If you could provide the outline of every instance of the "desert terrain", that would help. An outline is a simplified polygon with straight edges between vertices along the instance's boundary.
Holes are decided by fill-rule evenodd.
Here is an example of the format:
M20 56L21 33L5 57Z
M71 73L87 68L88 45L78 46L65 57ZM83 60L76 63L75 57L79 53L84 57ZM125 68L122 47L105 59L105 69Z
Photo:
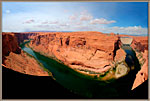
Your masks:
M3 39L2 40L3 44L2 45L2 50L3 54L2 55L3 63L2 65L13 70L23 73L31 75L44 76L49 76L48 72L42 68L36 60L23 51L19 45L25 41L23 40L27 40L32 39L29 44L28 44L31 49L45 56L50 57L54 59L59 60L64 64L73 69L86 75L93 75L98 77L106 72L111 70L117 65L117 67L122 66L118 64L125 61L126 56L126 52L121 48L122 44L120 40L120 37L129 37L133 38L131 45L130 45L135 52L141 66L141 67L140 71L136 74L136 78L133 85L132 89L133 89L144 82L144 81L148 79L148 37L139 36L119 35L118 35L114 33L104 33L100 32L88 31L89 32L83 31L85 32L35 32L29 33L31 32L21 33L7 33L3 32L2 35ZM105 80L112 78L119 78L120 76L114 72L112 72L103 79Z

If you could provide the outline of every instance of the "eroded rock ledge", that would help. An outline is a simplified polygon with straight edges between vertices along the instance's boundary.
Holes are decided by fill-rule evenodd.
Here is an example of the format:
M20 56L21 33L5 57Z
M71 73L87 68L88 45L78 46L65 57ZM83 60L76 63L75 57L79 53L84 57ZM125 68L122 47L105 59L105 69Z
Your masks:
M108 34L104 34L100 32L78 32L66 33L54 32L52 33L47 33L41 34L36 37L31 41L30 46L31 47L36 51L46 54L49 56L54 56L69 66L74 69L86 69L94 72L98 72L104 68L105 71L111 67L111 63L113 60L116 54L116 52L119 48L118 44L119 44L117 35Z
M19 43L21 43L25 40L30 38L29 37L27 37L31 35L21 34L15 33L17 34L11 33L2 33L2 65L5 67L13 70L16 71L26 74L32 75L43 76L47 76L49 75L47 71L43 70L42 66L41 68L38 62L32 57L28 56L27 54L23 52L19 46Z
M70 33L60 32L42 33L38 35L31 41L30 46L31 47L36 51L46 55L49 56L55 57L60 60L65 64L72 68L80 71L81 72L93 75L99 75L99 73L105 72L109 70L110 68L114 66L114 62L120 62L124 60L126 56L126 54L123 49L120 48L121 44L119 37L132 37L133 39L131 46L136 52L137 54L137 51L143 54L148 54L144 51L148 50L148 41L147 37L138 37L126 35L120 35L118 36L112 33L104 34L100 32L93 32L89 31L91 32L72 32ZM143 58L147 60L149 58ZM148 68L148 67L149 66L145 67Z

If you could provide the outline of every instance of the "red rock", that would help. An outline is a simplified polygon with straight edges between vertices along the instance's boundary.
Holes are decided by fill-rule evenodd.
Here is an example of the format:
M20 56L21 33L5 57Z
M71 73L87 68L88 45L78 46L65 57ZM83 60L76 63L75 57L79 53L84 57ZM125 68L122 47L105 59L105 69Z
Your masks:
M41 67L39 65L35 59L30 57L25 54L26 53L21 52L21 54L16 54L12 52L10 52L9 56L6 56L5 65L5 67L21 73L32 75L39 76L49 76L48 72L47 71L43 71L45 70Z
M115 58L115 62L120 62L124 60L125 60L126 56L126 54L124 50L120 48L121 49L117 50Z
M31 75L44 76L48 76L48 75L47 71L44 71L39 65L37 61L23 53L23 52L19 46L19 42L20 42L22 41L18 41L18 39L14 33L2 33L2 60L3 58L2 64L4 67L23 73ZM17 36L21 37L19 38L23 38L22 36L23 34ZM22 40L24 39L20 39Z
M112 67L110 66L113 66L111 62L114 60L119 62L125 59L126 54L121 48L120 50L121 43L118 39L118 35L113 35L115 34L114 33L110 33L110 35L105 34L98 32L73 32L69 33L61 32L52 32L48 33L41 33L36 37L34 39L31 43L30 46L36 51L45 53L50 56L54 55L55 56L60 60L64 62L67 65L74 69L84 69L97 72L102 72L106 71ZM137 50L143 52L144 50L148 50L148 41L147 37L138 37L126 35L119 35L121 37L132 37L133 39L131 46L134 50ZM146 69L148 66L144 65Z
M144 56L139 60L140 62L142 58L143 60L144 58L145 62L141 68L141 70L137 73L136 78L133 85L132 89L136 88L138 86L144 82L144 81L148 79L148 37L142 37L136 36L138 37L133 37L134 40L133 41L131 45L131 46L135 51L138 56L138 53L140 53Z
M97 72L104 72L110 69L112 65L111 62L115 60L116 61L121 61L125 58L125 54L123 50L119 48L121 44L118 38L118 36L113 33L108 34L104 34L100 32L88 31L90 32L67 32L69 33L63 32L49 32L19 33L3 33L4 38L2 39L5 39L3 43L3 57L4 57L8 56L10 52L17 53L17 51L21 49L18 46L19 43L22 43L25 39L27 40L31 38L33 39L30 44L30 45L35 51L39 52L48 56L54 56L72 68L77 69L84 69ZM148 51L148 37L135 36L123 35L118 35L121 37L125 36L134 38L132 43L131 46L135 51L141 52L143 55L148 53L145 52ZM147 74L148 74L147 70L148 66L146 61L142 68L137 75L137 79L141 78L140 79L140 80L135 81L134 85L138 85L139 82L140 84L142 80L146 80L148 78ZM27 57L21 53L21 57L16 55L9 56L12 58L15 56L20 58L24 56ZM142 57L147 61L148 61L148 57ZM11 44L7 45L7 43L11 43L16 46L12 46ZM33 71L35 72L36 70L29 69L29 71ZM144 75L142 76L140 75L141 71ZM17 42L16 44L18 38L18 45ZM27 63L25 62L25 64L29 64ZM20 68L20 72L22 71ZM6 63L9 64L9 62ZM4 35L7 34L9 35Z
M105 67L110 66L110 64L113 59L115 46L114 43L117 41L118 37L116 36L111 36L97 32L73 32L69 33L59 32L51 32L49 33L39 34L38 36L34 38L30 45L34 50L39 52L41 53L45 53L50 56L54 55L55 56L66 64L74 68L76 67L74 66L79 67L78 65L70 65L75 62L73 61L79 62L85 64L80 66L81 67L85 68L86 67L91 67L96 69Z
M20 54L21 52L21 50L19 46L18 47L18 42L16 37L14 37L14 34L10 33L2 33L2 63L4 63L5 57L6 56L8 56L10 52L12 52Z
M115 34L116 33L112 33L111 31L110 35L114 36Z
M145 62L141 68L141 70L137 73L136 78L132 87L132 89L136 88L138 86L144 82L144 81L148 79L148 52L146 49L143 54L142 52L143 56L143 60L144 58Z

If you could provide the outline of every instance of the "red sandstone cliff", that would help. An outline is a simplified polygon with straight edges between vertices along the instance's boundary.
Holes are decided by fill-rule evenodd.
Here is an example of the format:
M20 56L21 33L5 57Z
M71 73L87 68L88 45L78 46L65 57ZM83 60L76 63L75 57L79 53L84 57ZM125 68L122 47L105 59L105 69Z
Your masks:
M102 69L102 68L106 68L104 69L103 70L108 70L111 66L111 64L112 60L113 62L114 54L118 48L115 47L119 47L114 44L117 42L118 37L114 35L110 34L106 35L99 32L74 32L68 33L58 32L55 32L51 33L47 33L41 34L34 38L31 43L30 45L34 50L44 54L46 54L49 56L54 56L58 58L58 59L62 61L66 64L75 69L81 69L82 67L91 71L102 71Z
M26 32L22 33L13 33L16 37L18 40L18 44L22 43L23 42L25 41L23 40L28 40L33 38L39 34L38 32L32 32L34 33L30 32Z
M55 57L63 62L72 68L80 71L81 69L85 70L92 71L99 73L107 71L109 69L114 66L113 61L115 62L119 62L124 60L126 56L126 53L121 49L120 48L121 43L118 39L118 36L113 33L108 34L104 34L100 32L73 32L69 33L61 32L47 32L41 33L43 32L39 32L35 33L3 33L3 58L7 56L8 56L6 61L5 62L6 64L15 70L17 70L24 73L36 75L45 74L41 73L43 71L37 70L33 70L36 69L29 66L32 64L36 65L35 67L41 68L37 66L37 62L32 59L26 58L27 56L21 52L21 51L17 43L17 39L18 39L18 43L22 43L25 40L27 40L31 38L33 39L30 44L30 48L31 47L36 51L41 53L47 56ZM141 69L137 75L136 79L134 83L133 88L137 87L140 84L147 80L148 68L148 38L146 37L138 37L126 35L120 35L121 37L124 36L132 37L133 39L131 46L136 52L137 56L140 52L143 56L142 59L145 59L145 61L141 68ZM13 64L13 63L18 64L17 60L21 63L16 68ZM37 73L34 71L39 71L41 72ZM30 61L34 62L30 64L29 60ZM10 51L11 52L13 53L9 55ZM20 65L22 63L26 65ZM7 44L7 43L11 43L12 44ZM27 69L22 69L22 68L26 68ZM26 62L24 60L25 58Z
M16 34L12 33L2 33L2 62L4 67L23 73L33 75L44 76L48 76L48 73L41 68L36 60L33 60L35 59L28 56L28 55L23 52L19 46L18 41L19 37L18 39L16 36ZM22 40L24 39L21 39L23 37L20 37L20 39ZM19 36L21 36L20 34Z
M142 63L141 68L141 70L137 73L136 78L133 85L132 89L136 88L138 86L144 82L144 81L148 79L148 37L134 37L134 39L131 46L135 51L140 63L141 65Z
M52 32L50 33L41 33L35 37L33 39L30 45L35 51L39 52L48 56L56 57L67 65L74 69L79 70L84 70L93 71L98 73L107 71L109 69L113 66L112 61L117 62L123 61L126 57L126 53L121 49L120 50L121 43L118 39L118 36L113 33L108 34L104 34L100 32L74 32L70 33L56 32ZM133 39L131 46L136 52L137 54L137 51L141 53L146 55L147 54L148 46L148 38L146 37L138 37L126 35L120 35L120 37L125 36L132 37ZM140 77L140 80L141 78L143 83L147 78L147 71L148 67L146 61L137 75L137 78ZM133 86L134 89L138 84L142 81L136 80ZM143 74L144 72L144 77L142 78L138 75L142 71ZM141 57L144 58L147 62L148 58L146 57Z
M21 53L21 50L19 46L18 47L18 42L16 36L15 38L14 34L10 33L3 33L2 36L2 63L4 63L5 57L5 56L9 56L10 51L11 52L19 54Z

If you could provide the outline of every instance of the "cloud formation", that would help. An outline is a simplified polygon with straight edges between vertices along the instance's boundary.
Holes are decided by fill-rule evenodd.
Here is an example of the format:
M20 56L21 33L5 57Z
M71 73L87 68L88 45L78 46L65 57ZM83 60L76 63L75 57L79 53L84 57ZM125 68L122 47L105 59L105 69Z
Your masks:
M40 13L18 13L12 14L8 9L7 13L11 13L9 15L7 14L5 15L8 15L3 18L3 31L13 32L36 31L97 31L105 33L109 33L111 32L123 34L141 35L149 33L148 32L148 28L144 28L140 26L134 26L122 27L118 26L108 27L108 25L113 23L117 23L118 22L112 19L110 20L100 17L95 18L92 14L87 11L79 12L78 13L76 12L67 14L67 11L65 15L59 16L61 15L56 16L55 14ZM6 9L5 12L6 13Z
M50 21L49 24L58 24L60 22L56 21Z
M111 27L99 28L99 31L109 33L111 32L123 34L137 35L141 35L145 34L145 36L148 32L148 29L147 28L143 28L140 26L135 26L123 27L119 27L115 26L117 27Z
M58 25L64 27L65 26L69 26L69 24L67 23L62 23Z
M113 20L109 21L103 18L99 18L101 19L94 19L90 21L90 24L108 24L115 23L117 22Z
M9 14L10 12L10 10L6 10L6 13Z
M130 34L134 34L135 35L136 34L141 35L139 34L144 34L148 33L148 29L147 28L143 28L140 26L131 26L127 27L115 27L109 28L113 31L115 31L119 33Z
M76 20L77 18L77 16L73 15L72 15L68 18L71 20Z
M33 19L28 19L30 20L26 20L26 21L22 23L25 24L30 24L36 21Z
M80 21L87 21L92 20L93 16L89 15L81 15L80 17Z
M50 22L47 21L43 21L45 22L41 22L41 24L48 24Z

